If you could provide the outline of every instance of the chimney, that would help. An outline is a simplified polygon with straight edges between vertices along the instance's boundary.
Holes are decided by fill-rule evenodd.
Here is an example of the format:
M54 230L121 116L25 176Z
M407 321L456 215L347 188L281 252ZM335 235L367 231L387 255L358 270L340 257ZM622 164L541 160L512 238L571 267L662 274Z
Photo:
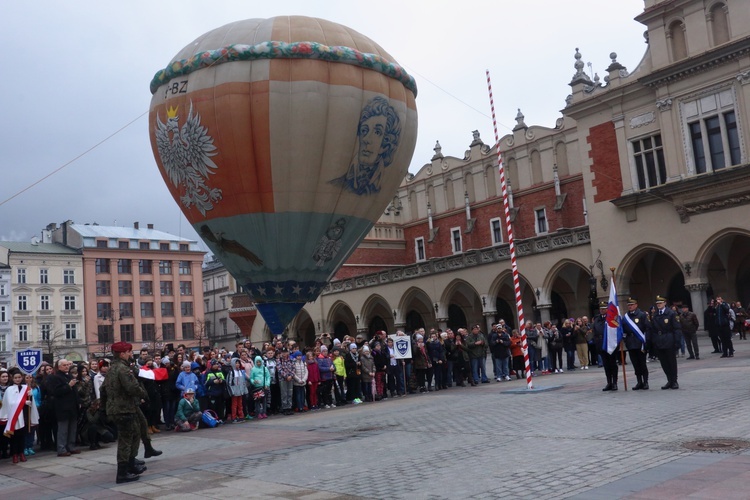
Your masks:
M138 230L139 228L139 223L140 222L136 221L133 226L135 230Z
M154 230L154 224L150 223L148 225L147 223L147 228L152 230L153 228Z

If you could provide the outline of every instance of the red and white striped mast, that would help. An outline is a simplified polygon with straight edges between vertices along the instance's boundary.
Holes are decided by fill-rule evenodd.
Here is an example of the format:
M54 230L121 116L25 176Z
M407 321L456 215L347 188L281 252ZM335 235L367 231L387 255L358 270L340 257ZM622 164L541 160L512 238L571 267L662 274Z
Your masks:
M511 260L513 282L516 302L516 306L519 325L519 329L521 334L527 385L528 390L533 388L528 348L519 277L511 218L508 192L501 152L491 82L489 70L486 70L487 82L491 107L493 125L496 143L498 164L503 200L505 219L505 223L508 237Z

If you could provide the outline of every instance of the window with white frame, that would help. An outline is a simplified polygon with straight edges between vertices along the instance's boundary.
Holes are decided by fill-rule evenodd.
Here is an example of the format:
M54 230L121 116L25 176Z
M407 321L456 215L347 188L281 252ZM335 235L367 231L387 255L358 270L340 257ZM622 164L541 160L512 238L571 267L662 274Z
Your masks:
M49 273L48 269L40 269L39 271L40 275L39 276L40 284L48 284L49 282Z
M490 223L490 229L492 241L493 245L501 244L503 242L502 233L502 226L500 218L494 218L489 221Z
M28 310L28 297L25 295L19 295L17 298L17 310L20 311L24 311Z
M8 350L7 347L7 343L6 336L7 335L3 334L1 335L0 336L0 352L5 352Z
M0 283L0 296L5 296L6 294L6 287L4 283Z
M426 260L424 237L420 237L415 239L415 257L417 262Z
M548 224L546 214L546 208L535 209L535 227L537 235L546 234L548 231Z
M42 341L49 341L51 338L51 330L52 325L50 324L43 324L41 325L40 326L40 337Z
M40 310L50 310L50 296L48 295L41 295L40 298Z
M24 324L20 324L19 326L18 324L18 336L19 342L28 342L28 325Z
M7 307L5 306L0 306L0 323L4 323L8 321L8 314Z
M73 340L77 339L78 324L74 323L66 323L65 326L65 339L68 340Z
M17 271L17 283L21 284L25 284L26 282L26 269L24 268L18 268Z
M451 228L451 242L453 253L462 253L462 245L461 228Z
M705 96L698 99L680 104L688 140L688 174L700 174L718 170L741 163L742 155L740 142L734 93L731 88L717 93Z
M69 311L75 310L77 309L76 304L76 297L74 296L64 296L64 310Z
M633 182L637 190L646 190L665 183L667 179L666 167L661 136L659 133L655 135L634 140L630 142L631 147L634 171L634 177Z
M72 269L64 269L63 272L63 283L66 284L75 284L75 271Z

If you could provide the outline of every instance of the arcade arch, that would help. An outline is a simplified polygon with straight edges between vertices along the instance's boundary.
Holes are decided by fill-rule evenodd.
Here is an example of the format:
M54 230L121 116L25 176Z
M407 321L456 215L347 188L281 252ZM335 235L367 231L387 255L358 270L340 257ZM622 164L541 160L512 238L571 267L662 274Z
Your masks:
M472 285L461 279L454 279L446 287L442 294L440 302L439 313L445 321L447 327L454 330L477 323L484 325L482 304L479 295Z
M355 316L350 306L342 301L338 301L330 308L326 324L331 325L332 331L331 333L333 338L337 338L341 340L345 335L356 335L357 328Z
M653 302L656 295L664 295L670 303L686 303L692 307L691 295L685 287L685 278L679 260L669 251L661 247L650 245L641 245L626 255L622 262L620 270L617 274L619 292L638 298L642 308L647 309Z

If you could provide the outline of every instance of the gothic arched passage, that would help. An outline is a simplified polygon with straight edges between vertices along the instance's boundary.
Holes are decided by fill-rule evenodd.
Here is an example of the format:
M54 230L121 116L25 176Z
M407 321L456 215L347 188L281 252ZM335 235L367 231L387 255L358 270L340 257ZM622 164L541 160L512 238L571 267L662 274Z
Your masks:
M412 310L407 313L405 320L405 328L406 332L412 332L419 328L425 328L425 323L423 318L421 314L415 310Z
M448 308L448 316L447 327L455 331L459 328L468 328L466 316L462 308L455 304L450 304Z

